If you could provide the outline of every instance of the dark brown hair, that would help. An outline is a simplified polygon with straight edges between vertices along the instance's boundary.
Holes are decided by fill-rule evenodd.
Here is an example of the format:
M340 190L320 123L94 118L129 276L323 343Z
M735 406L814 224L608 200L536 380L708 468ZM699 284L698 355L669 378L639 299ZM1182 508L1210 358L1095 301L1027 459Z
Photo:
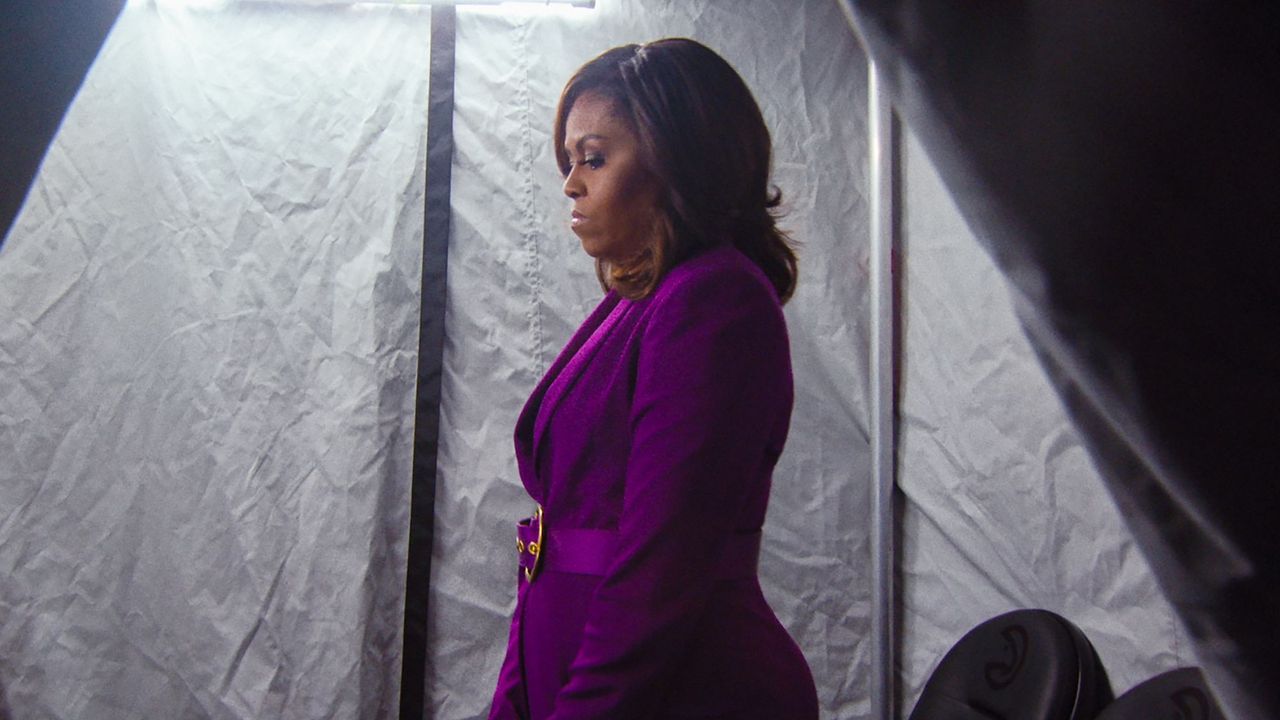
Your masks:
M554 125L555 156L561 172L567 176L571 166L564 146L567 117L577 99L588 92L612 99L620 116L631 123L639 141L642 165L657 178L660 189L657 241L633 259L617 262L597 261L597 274L603 287L616 289L627 298L646 297L672 266L706 249L730 242L759 266L773 284L782 303L790 297L796 284L797 260L786 235L776 225L775 211L781 201L781 191L768 185L771 166L771 138L758 105L738 73L714 51L691 39L673 38L612 48L584 65L571 77L561 95Z

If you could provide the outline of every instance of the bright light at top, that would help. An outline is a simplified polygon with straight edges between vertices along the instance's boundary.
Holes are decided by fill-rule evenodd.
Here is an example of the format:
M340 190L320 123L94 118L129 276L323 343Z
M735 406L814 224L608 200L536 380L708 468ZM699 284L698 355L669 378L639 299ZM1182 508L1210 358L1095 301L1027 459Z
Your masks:
M129 7L161 6L198 10L220 10L232 5L251 4L255 2L272 2L305 6L342 5L402 5L411 6L434 5L447 5L515 10L535 10L540 7L545 8L594 8L596 0L126 0Z
M127 0L127 7L140 7L157 6L169 8L182 8L196 10L221 10L232 4L233 0Z
M557 11L563 13L574 13L595 8L595 1L589 2L562 0L558 2L547 2L540 0L504 0L500 2L468 3L456 3L461 7L465 7L468 11L475 12L519 15L536 13L548 11Z

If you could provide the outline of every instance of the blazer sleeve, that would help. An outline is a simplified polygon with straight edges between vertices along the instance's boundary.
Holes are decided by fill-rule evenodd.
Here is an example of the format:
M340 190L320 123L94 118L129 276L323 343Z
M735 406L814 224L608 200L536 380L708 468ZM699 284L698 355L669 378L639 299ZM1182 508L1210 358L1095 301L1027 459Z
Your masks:
M772 468L789 420L792 397L789 353L784 320L773 289L749 273L719 274L684 278L667 293L655 296L651 317L641 336L630 422L632 439L615 557L590 602L582 642L551 715L552 720L626 720L651 717L659 708L673 671L708 604L715 580L717 558L749 496L766 490L749 485ZM779 447L767 448L772 437Z
M523 720L529 717L528 709L525 704L525 692L520 664L520 626L521 618L520 595L524 590L526 582L522 572L518 572L517 586L518 590L517 606L513 614L506 653L500 671L487 720Z

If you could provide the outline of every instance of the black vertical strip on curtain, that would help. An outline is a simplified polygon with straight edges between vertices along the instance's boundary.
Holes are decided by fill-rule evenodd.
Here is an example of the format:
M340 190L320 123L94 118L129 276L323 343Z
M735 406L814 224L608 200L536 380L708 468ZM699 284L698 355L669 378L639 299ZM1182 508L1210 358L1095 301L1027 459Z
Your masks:
M0 178L0 248L23 203L45 154L69 106L126 0L101 0L87 4L79 0L41 0L37 2L5 0L0 4Z
M451 169L453 153L453 128L456 8L452 5L438 5L431 8L431 30L424 231L416 404L404 624L404 640L400 706L400 720L418 720L426 717L425 676L428 642L427 623L437 465L446 296L447 258L450 234Z

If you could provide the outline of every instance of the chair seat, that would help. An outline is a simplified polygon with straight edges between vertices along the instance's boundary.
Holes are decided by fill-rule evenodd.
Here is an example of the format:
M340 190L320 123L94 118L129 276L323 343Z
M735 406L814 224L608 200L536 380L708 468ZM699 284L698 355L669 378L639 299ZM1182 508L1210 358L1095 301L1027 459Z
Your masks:
M1163 673L1141 683L1122 695L1098 715L1097 720L1147 720L1169 718L1177 718L1181 720L1225 720L1225 716L1217 704L1199 668L1185 667Z
M1082 631L1061 616L1045 610L1028 609L1006 613L978 625L957 642L938 664L923 690L909 720L1091 720L1113 697L1107 676L1096 653Z

